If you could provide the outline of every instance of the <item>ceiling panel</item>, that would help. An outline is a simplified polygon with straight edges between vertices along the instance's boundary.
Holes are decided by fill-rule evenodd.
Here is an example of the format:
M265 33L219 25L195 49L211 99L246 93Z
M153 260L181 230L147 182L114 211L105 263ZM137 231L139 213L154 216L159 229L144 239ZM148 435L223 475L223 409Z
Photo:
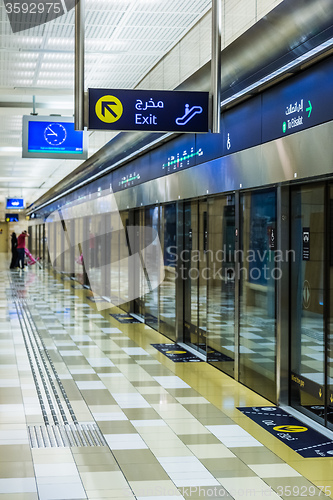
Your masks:
M74 42L74 11L44 25L35 27L13 35L2 1L0 7L0 205L6 195L24 195L28 205L46 190L78 166L80 162L68 160L52 161L25 159L21 158L22 115L32 113L33 94L36 98L38 115L60 113L73 116ZM134 88L147 73L210 7L211 0L126 0L86 0L86 70L85 87L118 88ZM109 134L101 133L99 139L95 131L90 154L109 140ZM0 220L2 215L0 207Z

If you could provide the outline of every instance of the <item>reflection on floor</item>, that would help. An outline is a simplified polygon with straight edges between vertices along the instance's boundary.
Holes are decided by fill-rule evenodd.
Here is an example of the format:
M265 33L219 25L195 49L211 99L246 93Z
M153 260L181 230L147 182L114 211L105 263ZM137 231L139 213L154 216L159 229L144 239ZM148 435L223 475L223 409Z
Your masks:
M109 499L136 498L140 500L167 500L211 498L323 498L322 488L333 498L333 458L304 459L238 411L237 406L269 406L269 402L206 363L173 363L151 346L152 343L165 343L170 340L143 324L121 324L109 315L122 312L116 308L99 313L92 301L87 299L88 290L72 288L72 282L40 269L30 269L20 274L2 270L0 276L0 500ZM90 445L33 447L27 429L44 425L46 416L50 421L75 418L80 426L97 424L108 446ZM21 328L23 313L19 315L14 303L24 305L26 321ZM13 298L9 278L16 280L16 291ZM44 400L44 417L40 404ZM38 333L33 337L34 324Z

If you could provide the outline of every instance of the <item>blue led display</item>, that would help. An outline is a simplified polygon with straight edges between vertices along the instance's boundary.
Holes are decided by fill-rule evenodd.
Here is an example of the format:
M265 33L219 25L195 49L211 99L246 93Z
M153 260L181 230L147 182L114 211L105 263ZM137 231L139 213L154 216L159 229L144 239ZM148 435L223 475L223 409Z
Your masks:
M74 131L74 123L57 121L52 121L52 117L50 117L50 121L29 121L28 128L28 153L64 153L76 155L76 154L81 155L83 152L83 131Z
M6 209L24 209L24 199L22 198L7 198L6 203Z

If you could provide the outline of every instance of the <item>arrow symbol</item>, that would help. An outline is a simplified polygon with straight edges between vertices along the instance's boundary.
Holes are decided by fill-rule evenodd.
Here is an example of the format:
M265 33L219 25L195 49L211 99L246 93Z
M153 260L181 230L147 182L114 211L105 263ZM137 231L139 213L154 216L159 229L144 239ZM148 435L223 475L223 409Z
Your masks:
M106 111L110 112L114 117L115 118L117 118L117 114L112 110L110 106L117 105L115 102L102 102L102 114L105 118L106 112Z
M322 395L322 390L320 388L319 393L320 398Z
M309 112L308 117L309 118L311 114L313 108L310 100L309 102L308 100L309 106L310 107L306 108L307 113L308 112Z
M331 393L330 398L331 403L333 403L333 396Z

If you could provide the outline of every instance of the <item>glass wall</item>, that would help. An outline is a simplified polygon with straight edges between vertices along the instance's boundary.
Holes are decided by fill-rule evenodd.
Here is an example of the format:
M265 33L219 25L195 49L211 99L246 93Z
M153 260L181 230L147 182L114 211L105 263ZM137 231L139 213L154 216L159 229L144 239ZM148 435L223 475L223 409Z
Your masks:
M134 273L134 282L133 284L135 292L135 296L133 302L133 313L143 320L145 315L145 279L144 270L141 265L138 270ZM134 211L133 217L133 221L135 228L134 251L135 254L141 253L144 248L145 239L144 237L144 233L145 209L139 209Z
M153 328L159 330L159 287L154 288L148 285L148 290L145 296L145 322ZM160 227L161 209L158 205L153 207L149 207L145 209L145 228L151 228L158 234L160 234ZM148 268L156 271L157 260L157 256L152 245L152 235L151 231L144 231L144 235L145 241L144 248L150 247L152 251L148 251L145 255L146 265Z
M206 316L207 280L205 279L204 270L206 267L206 249L207 227L207 204L206 200L199 201L195 200L184 203L184 224L183 222L184 234L183 239L184 243L184 247L181 254L181 277L184 281L183 287L184 319L184 342L205 354L206 352Z
M160 236L160 240L163 253L164 275L164 279L159 288L159 318L160 332L172 340L176 340L176 264L177 252L176 229L176 204L172 204L162 207L161 227Z
M228 374L234 376L235 327L235 264L234 260L235 242L235 196L233 195L215 197L208 200L208 249L206 253L207 269L206 273L207 281L207 361Z
M276 279L278 275L275 271L276 227L276 194L274 189L241 194L240 203L240 250L239 254L240 294L239 300L240 318L239 345L239 381L272 401L276 401L276 308L275 299Z

